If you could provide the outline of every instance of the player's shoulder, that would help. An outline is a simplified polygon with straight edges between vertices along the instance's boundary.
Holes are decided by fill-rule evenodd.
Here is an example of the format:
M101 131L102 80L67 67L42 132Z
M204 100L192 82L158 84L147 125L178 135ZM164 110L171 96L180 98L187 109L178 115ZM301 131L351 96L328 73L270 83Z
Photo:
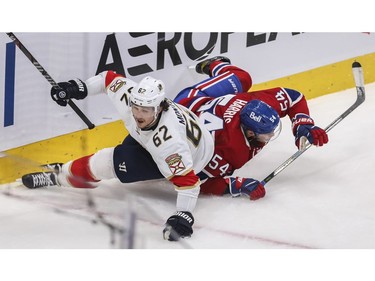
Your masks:
M160 121L162 123L166 123L172 125L182 124L185 122L184 111L185 107L182 106L175 103L169 99L165 100L167 101L169 106L167 110L162 112L162 117Z
M167 101L169 105L168 110L162 112L162 116L159 122L159 127L162 126L166 126L172 130L176 130L176 132L180 132L182 134L186 134L186 127L190 125L189 121L194 120L198 120L198 117L189 109L168 99L167 100Z
M117 78L116 78L109 83L106 88L108 93L112 93L117 95L130 94L133 88L137 87L137 83L127 78L123 77L119 77Z
M138 84L137 83L130 79L122 75L110 70L106 71L104 71L100 73L104 80L105 86L107 89L115 93L116 92L122 88L123 86L127 86L127 88L134 87Z

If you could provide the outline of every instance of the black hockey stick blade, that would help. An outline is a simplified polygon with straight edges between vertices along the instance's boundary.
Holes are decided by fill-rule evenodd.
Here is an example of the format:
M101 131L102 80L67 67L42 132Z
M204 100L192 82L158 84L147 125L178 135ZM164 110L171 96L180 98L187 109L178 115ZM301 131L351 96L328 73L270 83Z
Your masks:
M355 61L352 65L352 70L355 82L357 95L356 101L343 113L326 127L324 131L329 132L333 128L346 117L361 104L365 101L365 97L364 78L362 68L360 63ZM287 167L295 160L300 156L308 149L313 145L309 144L301 150L299 150L296 152L289 158L285 161L270 174L262 181L263 186L267 183Z
M55 81L48 73L40 64L35 58L27 49L17 37L12 32L8 32L6 33L31 62L46 79L53 87L60 88L58 84ZM78 107L72 100L68 100L68 104L76 113L83 121L87 126L90 130L96 127Z

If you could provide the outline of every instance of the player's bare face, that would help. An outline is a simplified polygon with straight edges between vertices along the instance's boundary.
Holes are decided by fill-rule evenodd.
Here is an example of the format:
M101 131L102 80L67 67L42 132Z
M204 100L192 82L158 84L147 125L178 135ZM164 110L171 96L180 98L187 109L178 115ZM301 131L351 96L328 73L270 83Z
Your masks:
M143 129L150 125L155 119L156 114L155 113L155 108L153 107L149 107L139 106L134 104L133 103L131 107L133 116L136 122L138 127L141 129Z

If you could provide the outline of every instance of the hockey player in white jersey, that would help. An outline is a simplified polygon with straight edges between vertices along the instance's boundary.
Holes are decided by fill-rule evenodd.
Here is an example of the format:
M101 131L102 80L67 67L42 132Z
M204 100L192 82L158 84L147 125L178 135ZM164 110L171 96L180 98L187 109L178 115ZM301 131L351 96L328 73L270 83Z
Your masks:
M107 94L119 113L129 134L124 140L122 144L115 147L103 149L94 154L77 159L64 164L55 164L56 172L38 173L29 174L22 177L24 185L30 188L34 188L54 184L79 188L95 188L100 180L116 178L125 183L164 178L168 179L174 185L177 192L176 211L167 221L163 233L163 237L173 242L181 237L189 237L193 232L192 228L194 221L192 213L195 208L200 189L200 181L197 175L207 164L211 159L214 149L214 141L208 130L200 122L196 115L186 108L165 97L164 82L147 76L138 84L133 81L111 71L105 71L84 82L78 79L58 83L62 89L51 88L51 97L61 106L65 106L69 99L83 99L88 95Z

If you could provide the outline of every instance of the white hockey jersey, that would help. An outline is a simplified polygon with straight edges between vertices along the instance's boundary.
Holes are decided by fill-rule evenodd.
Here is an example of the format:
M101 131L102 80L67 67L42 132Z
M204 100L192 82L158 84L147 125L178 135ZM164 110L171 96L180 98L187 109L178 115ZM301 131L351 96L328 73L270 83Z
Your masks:
M137 85L134 81L116 74L111 71L105 71L85 81L90 95L106 93L118 111L130 135L149 152L154 160L163 176L174 184L178 192L177 205L177 211L193 211L199 193L200 183L196 174L202 170L208 163L211 159L214 151L214 142L212 136L201 122L197 116L188 109L168 99L169 107L168 111L163 111L157 126L154 130L142 130L138 128L132 114L129 100L130 90ZM194 175L194 182L190 175Z

